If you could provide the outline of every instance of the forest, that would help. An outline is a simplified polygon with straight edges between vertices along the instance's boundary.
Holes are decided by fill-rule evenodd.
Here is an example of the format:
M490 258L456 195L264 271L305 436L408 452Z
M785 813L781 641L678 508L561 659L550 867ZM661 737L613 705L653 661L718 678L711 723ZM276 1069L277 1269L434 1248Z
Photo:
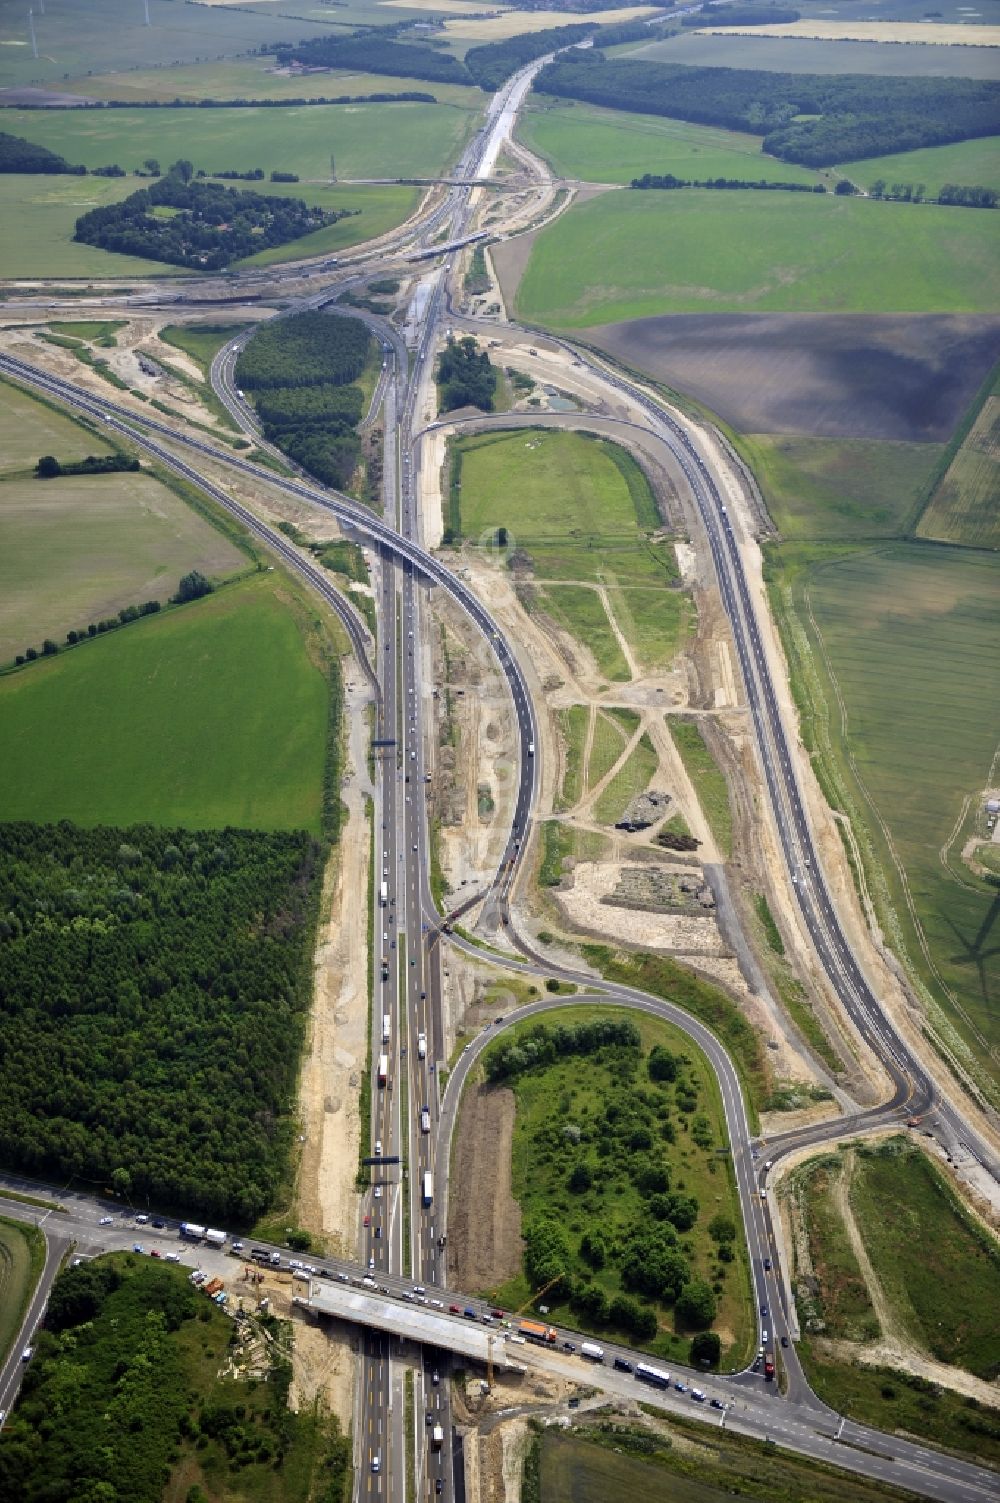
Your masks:
M86 169L83 165L71 166L64 158L44 147L7 133L0 132L0 173L57 174L86 175Z
M449 339L439 358L436 375L439 391L439 411L446 412L466 406L475 406L487 412L492 411L497 381L497 373L485 351L480 352L473 337L467 336L459 340Z
M593 34L594 25L581 23L549 28L541 31L513 36L505 40L483 45L470 49L465 58L465 63L472 80L485 90L493 91L521 67L548 52L574 44Z
M349 483L359 461L360 443L355 429L363 413L363 391L353 383L364 371L373 339L368 329L360 320L310 311L261 325L238 357L234 378L241 389L252 392L265 436L323 483L342 489Z
M165 176L117 203L90 210L77 219L74 240L109 250L200 270L219 270L244 257L293 240L356 212L349 210L328 211L309 206L301 199L275 197L200 181L192 182L173 170ZM172 209L179 212L160 217L156 209Z
M400 43L387 36L392 27L348 37L327 36L301 42L293 47L276 49L275 56L280 67L295 62L313 68L347 69L391 76L419 78L438 82L464 84L470 82L470 76L463 63L450 54L425 45Z
M1000 133L1000 83L963 78L844 75L819 76L698 67L605 57L600 51L584 51L556 60L541 71L534 85L538 91L612 108L675 118L763 135L762 150L776 157L814 167Z
M271 1503L341 1503L350 1469L350 1445L335 1419L306 1404L293 1413L288 1404L291 1369L286 1327L269 1315L253 1320L268 1346L261 1382L245 1383L219 1375L238 1352L233 1321L190 1284L185 1271L131 1254L117 1254L65 1267L55 1282L33 1360L25 1372L18 1404L6 1420L0 1452L0 1499L29 1503L158 1503L165 1494L207 1503L208 1493L192 1479L209 1479L213 1499L266 1498Z
M311 961L324 848L305 832L263 833L229 829L207 833L149 827L82 829L66 821L46 827L22 821L0 825L0 1159L9 1169L116 1193L128 1204L182 1210L220 1224L250 1225L274 1200L288 1173L297 1072L312 982Z
M683 28L701 28L717 26L740 27L774 24L790 24L800 19L801 13L797 10L780 7L774 4L753 6L736 4L707 4L693 14L682 17L680 23Z

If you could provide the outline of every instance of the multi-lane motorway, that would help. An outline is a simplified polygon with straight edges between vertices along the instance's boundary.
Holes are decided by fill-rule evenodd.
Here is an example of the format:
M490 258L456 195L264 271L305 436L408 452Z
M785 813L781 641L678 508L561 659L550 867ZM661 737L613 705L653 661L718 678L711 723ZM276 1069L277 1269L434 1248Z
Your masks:
M469 1047L440 1100L435 1074L446 1053L440 987L439 919L430 890L425 788L433 713L427 690L428 636L423 618L429 590L442 587L463 608L494 653L511 693L520 747L519 773L510 833L487 900L533 971L554 972L517 933L509 901L529 832L537 788L535 710L516 653L470 588L421 545L415 496L420 406L448 300L449 246L469 234L475 190L455 184L407 238L422 253L432 235L444 235L412 360L395 330L368 317L383 339L386 365L378 387L385 432L384 513L381 518L305 479L284 479L207 441L99 397L10 356L0 357L0 369L92 415L207 490L315 587L345 622L376 699L379 748L374 838L375 920L372 1123L372 1184L366 1196L359 1260L389 1289L405 1276L429 1292L444 1288L448 1151L461 1084L486 1038ZM813 839L737 535L698 432L603 362L567 345L578 362L670 451L683 476L711 556L734 642L771 809L803 921L828 979L863 1040L893 1081L893 1098L850 1130L933 1107L944 1140L961 1144L995 1175L997 1164L956 1105L942 1097L881 1006L836 915ZM377 648L356 614L317 567L202 473L206 464L226 466L331 510L370 550L381 624ZM672 1005L623 988L604 989L610 1000L650 1008L684 1028L705 1050L719 1079L752 1262L756 1297L776 1338L792 1330L762 1165L751 1140L735 1068L713 1036ZM356 1424L360 1496L404 1498L406 1458L402 1372L387 1335L367 1334ZM768 1424L774 1436L818 1456L837 1422L812 1396L789 1348L785 1401L757 1375L744 1375L738 1404ZM960 1464L851 1426L840 1438L876 1449L886 1476L939 1497L982 1498L983 1482ZM455 176L480 182L490 173L539 62L509 81L489 106L485 128L466 149ZM413 1423L419 1497L452 1493L451 1444L432 1454L423 1423ZM233 383L236 343L219 353L212 382L234 415L253 433L252 414ZM448 1430L447 1387L423 1370L415 1375L414 1414L433 1411ZM297 306L321 306L350 283L341 279ZM379 1055L386 1054L384 1083L378 1078ZM811 1135L810 1141L837 1131L836 1124ZM773 1161L786 1144L768 1148Z

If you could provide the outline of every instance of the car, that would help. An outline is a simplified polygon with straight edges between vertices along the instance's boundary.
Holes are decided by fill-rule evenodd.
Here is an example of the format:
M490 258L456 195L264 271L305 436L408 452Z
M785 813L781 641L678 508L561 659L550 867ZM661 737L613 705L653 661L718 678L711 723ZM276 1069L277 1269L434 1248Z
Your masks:
M438 1386L440 1382L440 1376L438 1371L434 1370L432 1373L432 1386Z
M451 1304L449 1307L449 1313L458 1315L462 1314L461 1307L455 1304Z
M371 1469L374 1474L379 1474L381 1467L381 1459L379 1453L375 1453L372 1458L371 1465Z
M680 1381L676 1381L674 1385L675 1391L683 1393L687 1392L687 1385Z
M375 1268L375 1260L374 1255L369 1257L368 1266L370 1270Z
M115 1219L111 1216L104 1216L100 1218L99 1225L103 1226L112 1225Z
M783 1334L780 1339L781 1348L786 1349L789 1347L789 1340L788 1336Z
M483 1324L493 1324L493 1316L487 1312L480 1317Z
M443 1480L439 1477L435 1479L435 1495L441 1495L443 1492Z
M512 1334L509 1338L510 1342L521 1345L526 1345L526 1338L518 1334Z
M438 1299L432 1298L429 1302L430 1306L434 1308L443 1309L443 1302Z
M156 1229L165 1229L165 1223L162 1218L153 1218L152 1223L152 1227Z
M148 1223L150 1219L149 1214L141 1213L135 1216L135 1221L136 1225L143 1225Z
M425 1416L425 1424L429 1426L433 1423L433 1415L431 1411L426 1411Z
M244 1251L244 1244L242 1240L237 1239L232 1241L231 1246L231 1252L238 1254Z
M349 1275L342 1271L338 1271L337 1276L338 1280L346 1284L349 1282Z
M710 1401L710 1406L718 1410L724 1410L726 1406L719 1398L712 1398Z
M704 1392L698 1389L691 1389L691 1398L695 1401L701 1403L705 1402L706 1396Z
M380 1199L382 1196L382 1189L381 1185L375 1185L373 1193L375 1199Z
M365 1227L369 1227L371 1222L370 1214L365 1214L363 1219L363 1223Z
M152 1249L150 1253L151 1258L159 1259L163 1256L158 1249Z
M574 1343L565 1340L562 1344L562 1349L567 1352L575 1352L576 1348Z
M769 1312L767 1303L763 1303L760 1307L760 1312L762 1317L767 1317Z
M305 1266L301 1260L293 1259L288 1260L288 1267L293 1270L303 1270Z
M633 1364L626 1359L619 1357L615 1357L613 1361L613 1366L615 1370L629 1373L633 1372Z
M503 1309L495 1308L491 1312L492 1316L497 1319L503 1319L505 1315L505 1311Z
M178 1253L174 1252L169 1252L163 1255L165 1261L173 1263L179 1263L180 1257Z
M375 1141L374 1152L376 1157L381 1157L383 1149L382 1140L378 1137Z
M762 1336L761 1338L763 1346L766 1347L768 1343L769 1339L769 1333L765 1328L762 1332Z
M414 1285L413 1290L414 1294L418 1295L422 1295L426 1294L426 1290L425 1286L419 1285Z
M140 1243L133 1243L132 1250L133 1252L139 1254L144 1254L144 1246Z
M772 1263L770 1257L765 1257L763 1261L763 1266L766 1271L771 1271Z

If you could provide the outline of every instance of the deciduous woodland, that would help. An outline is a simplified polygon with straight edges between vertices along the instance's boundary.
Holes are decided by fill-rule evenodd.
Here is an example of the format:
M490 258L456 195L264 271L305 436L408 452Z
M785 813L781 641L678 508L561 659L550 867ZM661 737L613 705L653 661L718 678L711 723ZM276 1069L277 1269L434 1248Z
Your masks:
M67 822L45 826L25 822L0 825L0 1158L10 1168L114 1190L134 1204L183 1207L216 1220L250 1223L270 1204L287 1171L296 1072L311 987L311 955L323 847L305 832L263 833L230 829L205 833L149 827L81 829Z
M709 68L608 58L598 50L571 53L544 67L535 84L539 92L578 99L610 108L664 116L763 135L763 152L812 167L991 135L1000 131L1000 83L967 79L930 77L819 76Z

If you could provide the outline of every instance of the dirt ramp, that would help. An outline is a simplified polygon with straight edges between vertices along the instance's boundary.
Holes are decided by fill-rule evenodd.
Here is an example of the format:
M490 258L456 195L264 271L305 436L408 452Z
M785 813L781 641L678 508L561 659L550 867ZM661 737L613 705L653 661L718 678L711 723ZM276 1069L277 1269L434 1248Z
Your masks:
M454 1134L448 1208L449 1281L456 1287L471 1289L495 1288L516 1275L521 1265L521 1211L511 1192L511 1154L516 1104L512 1090L471 1084L466 1090Z
M796 434L922 442L946 441L1000 352L1000 319L956 315L674 314L611 324L587 330L585 338L628 364L701 401L742 432Z

